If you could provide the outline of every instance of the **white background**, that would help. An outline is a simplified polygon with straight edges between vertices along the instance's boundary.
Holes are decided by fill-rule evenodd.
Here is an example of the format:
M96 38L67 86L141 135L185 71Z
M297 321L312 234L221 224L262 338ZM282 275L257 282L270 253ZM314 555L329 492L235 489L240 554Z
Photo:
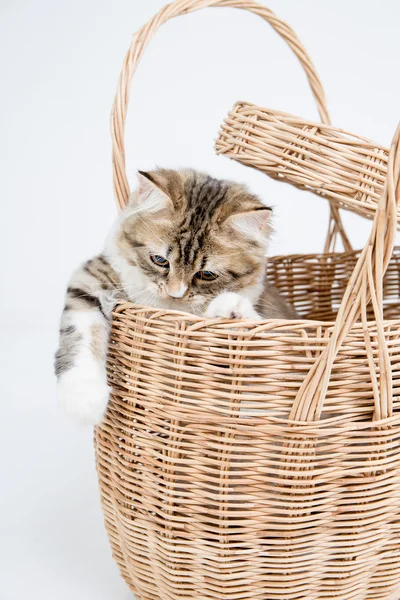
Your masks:
M164 5L163 0L68 0L0 0L1 73L0 116L1 123L0 316L1 323L0 374L1 399L0 470L0 600L129 600L131 596L112 561L102 522L93 459L91 430L78 430L64 421L57 406L52 364L66 278L79 262L100 250L105 234L116 214L112 192L109 125L109 115L120 67L134 31ZM169 22L153 40L134 78L126 140L128 171L132 183L136 168L150 169L154 166L190 166L246 182L275 208L276 235L270 253L312 252L321 250L328 220L325 201L268 179L263 175L214 154L213 141L222 120L235 101L243 99L317 120L318 115L305 77L293 54L266 23L247 13L226 9L211 9ZM270 0L268 5L292 25L312 56L326 88L333 124L388 145L400 116L399 92L400 8L399 1L347 0ZM344 219L355 248L363 245L371 224L347 213Z

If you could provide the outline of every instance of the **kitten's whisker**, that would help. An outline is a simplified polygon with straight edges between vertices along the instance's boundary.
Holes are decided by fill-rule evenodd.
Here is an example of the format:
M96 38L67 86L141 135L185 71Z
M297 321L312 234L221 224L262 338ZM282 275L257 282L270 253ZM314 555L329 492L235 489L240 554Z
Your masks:
M149 288L146 288L146 289L139 292L135 294L131 294L130 293L129 298L132 302L133 299L137 300L140 296L144 295L145 299L146 298L146 294L148 294L149 290Z
M140 297L144 296L144 300L146 298L146 294L148 293L149 288L145 288L144 290L140 290L140 291L133 294L128 291L130 290L124 289L126 298L123 298L123 300L134 302L138 301L140 303L142 302L142 298ZM111 297L116 301L120 300L120 298L116 297L114 296L116 295L111 294ZM118 293L117 291L117 295L118 297Z
M272 303L264 302L260 302L259 300L256 304L257 306L268 309L273 309L275 308L273 304Z

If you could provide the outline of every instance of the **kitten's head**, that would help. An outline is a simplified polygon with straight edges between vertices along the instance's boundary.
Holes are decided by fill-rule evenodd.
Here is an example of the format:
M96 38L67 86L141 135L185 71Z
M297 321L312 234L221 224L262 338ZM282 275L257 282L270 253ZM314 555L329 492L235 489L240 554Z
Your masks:
M155 306L176 309L201 314L208 303L223 291L243 292L254 300L260 293L266 262L266 247L270 231L269 220L271 209L263 205L257 196L250 193L245 186L233 182L214 179L208 175L191 170L178 171L160 169L150 172L138 172L139 185L123 214L116 240L118 251L129 264L138 267Z

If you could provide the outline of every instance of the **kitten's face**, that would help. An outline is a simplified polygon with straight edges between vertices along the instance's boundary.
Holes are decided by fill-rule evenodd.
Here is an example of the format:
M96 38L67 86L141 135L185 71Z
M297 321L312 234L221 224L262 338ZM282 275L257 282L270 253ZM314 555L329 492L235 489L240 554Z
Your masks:
M266 264L266 244L269 232L268 219L270 211L243 186L225 181L220 181L203 174L192 171L178 171L158 170L154 172L139 175L139 188L131 201L117 239L118 250L130 264L139 267L145 279L150 297L154 298L153 305L201 314L212 299L224 291L244 292L253 299L259 295Z

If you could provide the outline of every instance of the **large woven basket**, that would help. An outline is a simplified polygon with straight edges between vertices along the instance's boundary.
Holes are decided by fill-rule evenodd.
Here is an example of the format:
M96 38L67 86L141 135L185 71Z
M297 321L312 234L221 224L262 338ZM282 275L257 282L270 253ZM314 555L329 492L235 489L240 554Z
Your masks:
M325 196L331 205L331 219L324 255L274 257L269 263L269 278L296 307L303 320L287 321L238 322L202 319L191 315L127 304L114 308L108 364L112 394L105 420L95 431L95 445L103 511L113 554L125 579L138 600L222 599L227 600L400 600L400 252L393 253L398 214L400 155L398 130L390 151L362 138L334 129L329 123L322 86L312 64L294 32L265 7L249 0L180 0L166 7L138 32L125 59L112 116L115 191L121 209L130 194L125 171L124 127L131 77L151 37L166 19L207 6L242 7L260 15L288 42L305 69L322 118L322 125L240 101L224 122L216 150L279 179ZM371 234L363 252L353 251L340 222L339 206L373 219ZM341 235L346 252L332 252L336 236Z

